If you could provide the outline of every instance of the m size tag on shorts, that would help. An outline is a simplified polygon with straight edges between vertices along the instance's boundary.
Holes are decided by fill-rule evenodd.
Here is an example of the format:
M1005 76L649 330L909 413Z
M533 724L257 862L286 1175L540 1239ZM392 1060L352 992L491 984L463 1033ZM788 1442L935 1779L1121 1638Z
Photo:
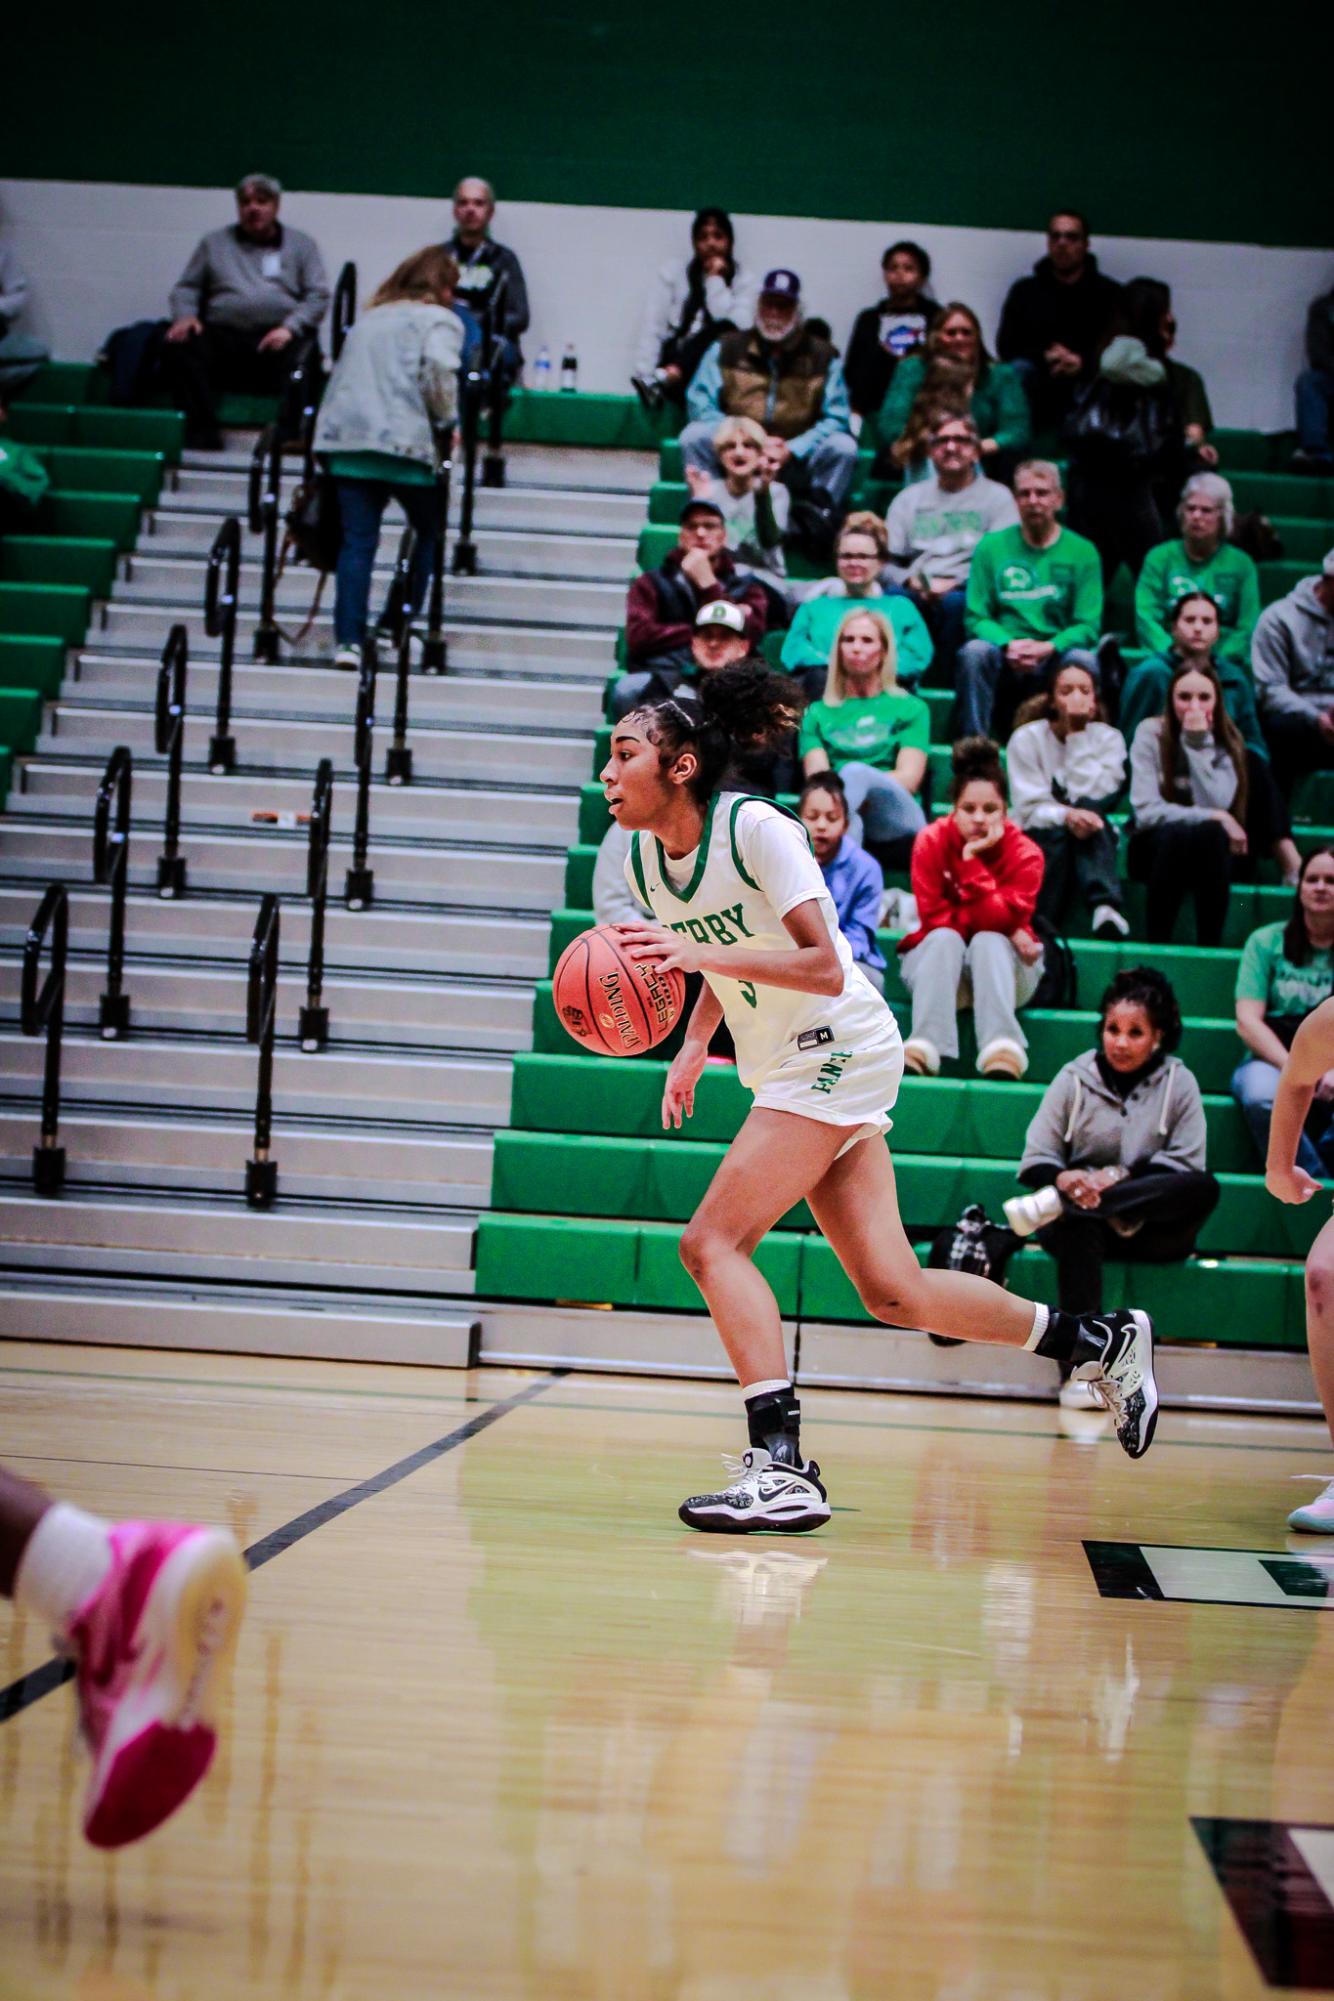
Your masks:
M832 1043L834 1039L833 1028L822 1026L817 1028L801 1032L797 1039L798 1051L808 1051Z

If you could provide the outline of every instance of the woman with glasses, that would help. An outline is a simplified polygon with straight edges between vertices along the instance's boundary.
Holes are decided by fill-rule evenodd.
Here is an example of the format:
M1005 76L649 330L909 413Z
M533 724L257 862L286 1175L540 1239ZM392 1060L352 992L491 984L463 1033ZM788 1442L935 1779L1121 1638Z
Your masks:
M876 612L888 620L894 634L898 681L914 687L931 663L933 651L930 634L919 610L905 591L885 591L879 575L887 560L888 543L884 522L869 510L848 515L838 536L835 551L836 576L817 583L798 608L782 645L781 666L798 680L808 700L818 700L824 692L831 649L846 614L854 609Z

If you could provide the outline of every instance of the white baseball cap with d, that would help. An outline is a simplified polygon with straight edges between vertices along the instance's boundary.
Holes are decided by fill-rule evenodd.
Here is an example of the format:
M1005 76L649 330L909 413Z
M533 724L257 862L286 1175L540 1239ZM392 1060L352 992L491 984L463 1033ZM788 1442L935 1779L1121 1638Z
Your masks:
M696 615L695 630L725 629L739 635L744 634L747 628L746 612L743 607L729 600L719 599L704 605Z

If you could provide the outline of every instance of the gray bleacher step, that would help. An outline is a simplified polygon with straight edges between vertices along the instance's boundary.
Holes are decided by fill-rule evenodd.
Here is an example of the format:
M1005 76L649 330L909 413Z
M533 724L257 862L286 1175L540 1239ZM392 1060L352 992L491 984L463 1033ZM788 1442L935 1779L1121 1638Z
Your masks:
M408 740L414 755L414 771L426 778L496 780L521 786L529 776L545 790L562 784L576 789L587 778L590 761L589 738L513 726L509 730L437 727L410 715ZM238 763L252 771L314 771L322 757L332 758L336 772L351 774L354 743L350 724L318 720L282 721L236 715L232 727ZM107 756L118 743L130 746L136 761L153 759L154 719L148 709L105 707L76 698L50 703L35 753L58 758L65 754ZM205 766L214 720L205 712L186 712L184 760ZM380 703L378 764L390 734L392 702L386 689Z
M379 1043L449 1050L472 1049L494 1055L518 1052L531 1046L532 985L470 982L455 978L360 979L327 974L322 999L330 1014L330 1041L335 1045ZM244 1036L246 1014L244 960L239 954L230 966L148 963L131 953L125 969L125 989L131 1001L131 1034ZM103 959L71 955L66 974L66 1022L70 1032L97 1033L100 999L107 983ZM0 959L0 1025L14 1026L19 1016L20 955L13 949ZM278 1020L290 1028L307 996L305 973L293 968L279 976Z
M492 533L556 535L569 539L636 541L646 519L644 495L568 488L553 493L551 487L516 484L500 489L476 489L472 534L480 549ZM157 522L165 517L174 523L208 524L207 550L218 523L229 514L237 517L243 530L243 561L262 548L262 536L250 534L248 523L248 479L239 473L206 472L187 467L165 491L158 508L147 513L141 549L156 539ZM405 523L397 508L386 510L380 546L393 546ZM456 486L450 494L451 548L461 522L461 497Z
M400 847L373 837L368 850L378 899L537 916L559 906L564 879L564 860L556 854L507 853L417 839ZM304 833L262 828L230 834L207 830L184 817L180 842L193 891L261 895L271 890L287 898L305 895L308 845ZM53 817L7 813L0 822L0 870L15 882L65 880L87 868L90 845L86 826L57 823ZM156 844L144 838L130 845L130 885L148 891L156 885ZM335 828L329 855L330 880L337 888L352 860L350 811Z
M469 1296L474 1290L472 1260L476 1212L429 1212L407 1205L382 1211L340 1203L312 1204L284 1199L280 1158L278 1200L268 1212L248 1208L239 1190L234 1200L93 1196L73 1191L59 1198L43 1198L20 1190L0 1189L0 1270L28 1269L45 1277L100 1272L142 1273L151 1277L233 1282L238 1271L273 1284L381 1289L441 1296Z
M276 1119L271 1153L279 1162L284 1194L296 1200L333 1199L417 1204L432 1208L478 1207L488 1201L493 1148L489 1137L445 1132L398 1134L327 1123L316 1127ZM67 1155L66 1188L143 1188L157 1194L181 1190L232 1197L243 1184L245 1163L254 1148L250 1114L205 1120L187 1110L109 1115L65 1108L59 1134ZM37 1114L0 1105L0 1174L11 1183L27 1184L41 1127Z
M569 492L598 492L640 496L641 503L658 477L658 452L609 448L505 443L506 491L512 486L546 488L554 500ZM226 433L224 450L214 453L184 450L176 476L183 481L195 475L231 477L248 473L257 432L239 429ZM301 454L284 453L284 486L289 492L299 476ZM461 469L456 465L453 492L461 491ZM479 497L485 490L479 482L476 490Z
M549 965L549 920L373 907L365 911L349 912L331 897L327 913L325 954L328 971L403 973L405 967L428 974L500 976L528 980L542 979ZM258 908L256 898L199 898L168 900L131 894L127 904L127 949L211 958L230 951L244 968ZM106 891L70 887L70 947L95 952L106 948L109 901ZM34 889L0 885L0 945L9 950L21 947L38 900ZM284 966L302 966L310 939L310 906L304 899L282 904L281 938Z
M412 786L391 786L378 776L371 789L369 818L373 836L448 839L565 853L577 832L577 795L414 781ZM187 813L248 816L257 810L292 815L309 811L314 781L241 769L225 777L187 768L182 772L182 810ZM86 812L89 828L105 761L94 753L76 764L67 755L72 745L64 743L56 753L20 761L20 789L10 792L11 810L25 815L52 812ZM132 843L159 841L167 784L165 760L138 758L133 771ZM350 772L343 772L334 786L333 826L344 830L355 812L355 782Z
M355 1301L332 1290L274 1291L261 1285L205 1284L159 1279L71 1278L62 1283L12 1272L0 1280L0 1337L241 1354L467 1368L474 1362L478 1323L469 1307L378 1300Z
M486 725L524 723L533 727L593 731L602 723L599 690L591 681L582 687L566 681L529 679L520 685L499 676L478 677L459 672L439 676L419 674L414 663L410 684L410 716L413 723ZM233 666L231 701L233 715L272 715L350 721L355 707L357 676L329 665L270 666L239 659ZM83 651L62 692L70 699L152 706L159 659L150 654L133 658ZM188 684L189 707L208 715L216 709L219 669L214 662L191 662ZM397 663L390 654L382 657L377 706L391 719Z
M513 623L536 622L544 625L597 627L610 633L624 621L627 578L613 583L481 574L449 579L446 601L450 617L506 620ZM131 562L131 576L116 579L112 602L129 607L155 606L195 610L201 602L203 565L191 560L135 554ZM317 575L308 569L290 568L279 578L275 595L279 622L301 623L315 596ZM241 621L258 617L261 578L253 565L241 571L238 606ZM377 572L372 584L372 605L377 608L389 586L391 572L387 567Z
M493 615L467 620L451 601L445 621L450 671L511 667L526 674L570 674L603 682L614 666L612 629L606 626L572 625L563 627L538 620L502 622ZM114 600L98 605L91 630L96 645L127 651L160 651L173 624L185 624L191 661L219 658L220 641L204 630L201 593L190 602L142 604ZM332 611L327 592L324 608L297 646L296 635L305 622L309 598L298 616L280 621L287 635L281 649L284 657L328 661L334 652ZM252 614L239 621L236 657L251 656L255 620ZM624 603L614 623L622 623Z
M545 496L532 511L543 519L543 527L535 521L483 527L473 520L479 573L498 576L559 578L624 585L634 571L637 532L642 523L643 505L630 501L641 517L625 533L568 533L552 526L550 496ZM132 568L146 556L199 563L200 568L210 552L219 517L213 513L159 508L130 560ZM401 535L401 520L391 511L386 516L377 551L377 567L393 564ZM245 536L241 560L258 574L262 556L262 536ZM446 597L453 586L453 574L447 568Z
M344 1051L335 1044L320 1053L304 1053L295 1046L296 1020L279 1021L273 1068L274 1120L323 1117L456 1125L490 1129L507 1121L512 1067L506 1058L365 1049ZM73 1033L65 1038L61 1088L66 1102L142 1109L161 1106L246 1113L254 1110L258 1055L247 1045L221 1044L211 1048L205 1063L196 1044L146 1036L111 1042ZM40 1097L45 1043L0 1029L0 1108L29 1103Z

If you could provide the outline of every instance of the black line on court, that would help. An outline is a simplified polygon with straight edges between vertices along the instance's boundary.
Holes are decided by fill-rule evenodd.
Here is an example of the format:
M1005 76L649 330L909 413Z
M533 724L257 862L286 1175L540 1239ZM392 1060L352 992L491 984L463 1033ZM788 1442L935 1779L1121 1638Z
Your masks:
M378 1496L471 1439L514 1410L540 1396L555 1382L571 1373L570 1367L555 1367L541 1380L480 1412L459 1427L363 1481L341 1491L260 1539L242 1553L251 1572L365 1501ZM0 1691L0 1724L10 1719L74 1677L75 1667L73 1661L57 1655Z

